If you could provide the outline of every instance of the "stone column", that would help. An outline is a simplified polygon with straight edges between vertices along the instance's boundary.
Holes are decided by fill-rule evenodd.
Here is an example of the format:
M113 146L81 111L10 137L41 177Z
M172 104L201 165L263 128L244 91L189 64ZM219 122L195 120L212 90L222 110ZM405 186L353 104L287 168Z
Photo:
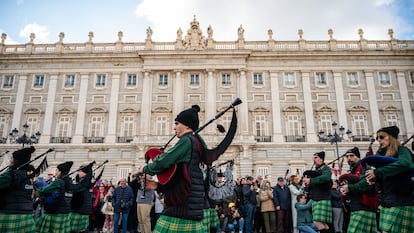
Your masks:
M407 132L406 132L408 137L413 134L414 134L414 125L412 112L409 101L409 96L407 88L406 80L410 80L409 79L405 77L405 72L401 71L397 71L396 75L397 75L398 84L399 90L401 97L401 103L402 105L406 128Z
M59 120L54 117L54 112L57 84L58 79L58 75L57 74L54 74L50 75L50 80L48 89L48 93L46 105L44 122L43 129L41 132L42 134L39 140L39 143L49 143L52 134L51 129L52 131L52 124L56 124L56 120Z
M314 112L313 107L311 91L310 78L310 73L308 72L303 72L302 75L302 79L303 93L305 113L306 127L307 142L318 142L318 138L316 133L315 132Z
M344 96L344 92L342 82L342 73L340 72L333 72L335 88L336 100L337 105L338 121L338 127L342 126L346 129L348 129L346 114L346 110Z
M216 81L213 74L213 70L207 70L208 74L206 90L205 93L206 93L205 110L205 121L207 121L215 116L217 107L216 104ZM209 135L214 134L214 132L215 128L210 126L206 128L206 134Z
M272 102L272 117L273 131L273 142L278 143L284 142L284 140L282 132L282 126L281 111L280 102L279 91L280 93L278 82L278 73L270 73L271 94Z
M81 74L80 87L78 105L76 120L76 124L75 133L73 137L72 143L76 144L84 142L83 141L84 133L84 129L86 113L86 103L87 99L88 89L89 74Z
M176 74L173 87L174 87L173 94L173 120L183 109L184 111L184 85L182 75L182 71L177 69Z
M152 87L152 81L150 77L150 71L144 71L142 98L141 109L140 133L141 136L148 136L150 132L151 120L151 111L152 105L151 106Z
M116 130L118 123L117 116L118 118L118 106L120 79L120 74L118 73L116 74L112 74L112 80L110 101L109 118L107 124L108 122L108 129L105 141L107 143L116 143Z
M249 130L248 105L247 88L248 88L247 84L246 71L244 70L240 70L240 75L239 84L240 82L239 89L239 97L243 102L243 103L239 105L239 114L240 118L239 122L240 126L240 134L243 136L248 136L249 134Z
M366 87L367 85L369 105L371 115L371 119L373 130L371 131L375 131L381 127L380 121L379 114L378 104L376 95L377 93L375 89L375 84L374 80L373 73L372 71L365 71Z
M21 118L23 114L22 109L23 109L24 95L26 92L27 79L28 79L27 75L21 75L20 74L19 79L17 90L16 102L14 107L12 124L11 130L12 129L16 128L20 130Z
M251 156L252 150L249 146L244 145L243 147L242 145L242 151L240 151L240 159L239 157L240 165L240 170L241 176L251 175L252 176L254 172L254 168L253 161Z

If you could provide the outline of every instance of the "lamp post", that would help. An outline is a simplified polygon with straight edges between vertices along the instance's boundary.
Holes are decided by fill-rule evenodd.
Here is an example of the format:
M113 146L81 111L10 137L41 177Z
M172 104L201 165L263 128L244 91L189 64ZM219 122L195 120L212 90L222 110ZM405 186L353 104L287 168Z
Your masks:
M27 123L26 123L22 126L23 128L23 135L19 136L18 135L19 130L16 129L18 128L14 128L9 134L9 139L10 143L15 143L22 144L22 146L23 148L25 144L29 145L36 144L38 143L41 135L42 134L38 131L31 136L29 138L26 133L29 127Z
M319 135L320 141L328 141L332 143L335 143L336 151L336 157L339 161L339 153L338 142L342 142L344 140L343 136L345 135L343 134L347 134L348 138L351 138L353 132L348 129L345 133L345 128L342 126L341 125L338 129L338 123L335 122L335 121L331 124L332 126L333 131L334 129L333 135L330 133L329 135L325 136L325 132L322 130L319 131Z

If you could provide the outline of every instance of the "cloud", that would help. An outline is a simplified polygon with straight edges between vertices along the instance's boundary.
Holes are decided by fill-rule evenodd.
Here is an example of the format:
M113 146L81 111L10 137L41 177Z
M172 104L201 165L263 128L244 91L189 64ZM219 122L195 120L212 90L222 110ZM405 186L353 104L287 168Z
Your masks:
M30 34L33 33L35 34L35 40L33 40L37 43L49 43L49 38L50 33L46 26L43 26L38 24L34 22L27 25L20 31L20 36L28 39L29 42L30 38Z
M379 0L371 1L349 0L345 1L339 0L326 1L322 0L293 0L289 1L277 0L262 0L258 1L244 0L212 0L208 1L198 0L179 0L175 1L167 0L142 0L135 9L135 15L152 23L151 27L154 33L152 39L156 41L174 41L176 37L176 32L180 27L185 34L195 14L204 36L208 25L211 25L214 31L213 39L220 41L232 41L237 40L237 29L241 24L245 30L245 40L268 40L267 30L272 28L274 40L298 40L297 29L303 29L303 38L307 40L329 40L327 31L331 28L334 32L334 38L340 40L359 40L358 29L364 29L364 37L368 39L389 39L388 28L393 28L396 36L407 31L407 22L397 14L394 0Z

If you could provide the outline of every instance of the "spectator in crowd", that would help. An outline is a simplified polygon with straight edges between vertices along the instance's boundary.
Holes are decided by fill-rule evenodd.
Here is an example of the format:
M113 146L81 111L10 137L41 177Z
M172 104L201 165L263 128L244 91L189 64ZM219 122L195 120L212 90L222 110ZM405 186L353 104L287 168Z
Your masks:
M290 191L285 182L285 179L282 177L278 177L277 181L277 185L273 188L273 198L274 204L276 208L277 222L277 232L280 233L289 233L291 230L291 198Z
M152 178L148 175L144 175L140 177L141 183L140 187L142 188L138 189L136 200L137 204L137 208L138 222L141 233L151 233L151 218L150 216L151 210L154 204L155 194L154 190L145 188L145 183L146 183L145 179L150 179Z
M252 233L253 231L254 218L256 210L257 198L256 200L257 190L258 188L254 181L253 177L249 176L247 177L246 178L246 182L243 186L242 190L243 198L243 213L245 217L245 227L246 233Z
M271 233L276 232L276 215L275 211L276 211L274 204L273 197L273 189L269 180L264 180L263 183L262 187L259 192L260 199L261 203L261 213L263 216L264 224L266 233Z
M344 211L343 206L344 208L344 204L343 204L341 191L339 189L339 184L337 180L335 180L332 185L331 194L331 198L333 217L333 226L335 233L342 233L343 231Z
M317 233L317 228L313 222L311 210L313 201L311 199L308 203L307 200L307 195L305 194L299 194L297 197L297 202L295 203L295 207L297 211L297 229L302 233Z
M114 222L114 209L112 203L112 196L115 188L113 187L115 186L110 186L110 187L104 199L105 202L103 207L102 210L103 214L105 214L105 221L104 225L103 230L104 233L108 233L113 232Z
M228 230L232 231L230 232L235 232L237 229L239 233L243 233L244 225L244 219L242 215L237 207L235 203L229 203L228 206L230 210L230 215L228 223Z
M304 193L304 191L305 185L300 183L300 177L296 175L292 175L290 178L290 183L288 186L291 196L291 202L292 208L291 206L292 213L293 233L298 233L297 224L297 212L295 206L295 205L297 201L297 196Z
M124 178L122 178L119 183L119 186L115 188L114 193L112 197L112 204L114 208L114 232L118 233L119 231L118 221L122 216L122 233L126 233L127 229L128 215L134 202L134 195L131 187L127 185L127 180Z

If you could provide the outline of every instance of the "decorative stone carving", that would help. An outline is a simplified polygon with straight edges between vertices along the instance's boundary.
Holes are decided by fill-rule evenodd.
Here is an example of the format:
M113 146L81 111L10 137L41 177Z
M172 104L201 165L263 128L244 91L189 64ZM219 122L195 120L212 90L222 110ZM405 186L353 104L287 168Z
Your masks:
M207 27L208 39L212 39L213 34L213 30L210 24L208 28Z
M147 40L151 41L152 39L153 29L152 31L151 27L148 27L146 31L146 36L147 34L146 39Z
M268 33L269 40L273 40L273 39L272 36L273 38L273 33L272 29L268 29L267 33Z
M333 32L334 34L333 29L328 29L328 33L330 41L331 40L333 40Z
M303 31L304 30L300 29L298 31L299 40L303 40Z
M188 29L187 34L183 42L183 45L185 49L194 49L192 50L204 49L206 46L206 40L204 36L203 37L202 32L199 26L199 22L194 18L192 22L190 24L190 29Z
M30 33L29 39L30 37L30 42L28 43L32 43L30 44L34 43L35 35L35 33Z
M6 39L7 39L7 34L6 33L2 33L1 36L1 44L4 44Z
M393 36L394 32L393 29L389 28L391 29L388 29L388 34L390 38L390 40L394 40L395 38Z
M63 40L65 36L64 32L60 32L58 38L59 36L59 43L63 43Z
M181 28L180 27L177 31L177 41L183 40L182 39L182 35L183 33Z
M94 36L94 33L93 32L89 32L88 37L89 37L89 41L91 44Z
M122 30L121 32L120 30L117 35L118 37L118 41L121 42L122 42L123 34Z
M360 40L364 40L364 36L363 38L364 33L363 29L359 28L361 29L358 29L358 34L360 38Z
M238 29L238 40L244 40L244 30L241 24Z

